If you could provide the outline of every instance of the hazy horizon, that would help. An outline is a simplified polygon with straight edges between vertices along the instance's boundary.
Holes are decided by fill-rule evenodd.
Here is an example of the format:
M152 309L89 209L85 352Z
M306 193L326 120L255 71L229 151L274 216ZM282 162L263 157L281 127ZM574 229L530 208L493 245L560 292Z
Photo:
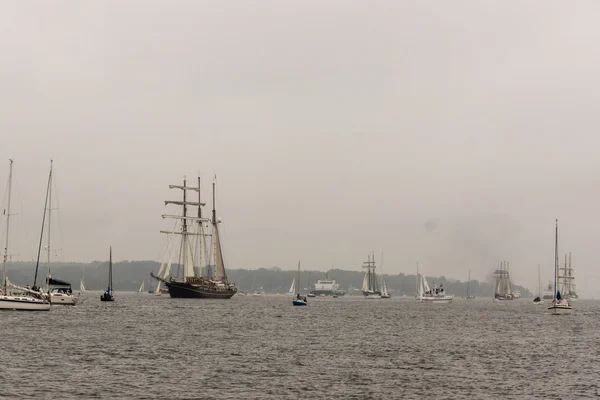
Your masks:
M595 20L600 3L520 2L329 1L228 3L204 1L133 1L112 1L6 2L0 21L6 33L0 37L3 82L0 160L0 185L5 205L9 158L14 159L13 200L10 252L16 261L36 258L50 158L54 158L55 202L52 262L106 260L110 244L116 260L162 260L166 242L159 232L171 226L161 215L178 211L163 202L181 195L167 186L202 175L204 199L208 199L213 174L218 175L217 214L222 217L226 266L234 268L278 267L293 270L298 260L323 272L333 267L358 270L371 251L385 273L414 273L418 261L428 275L467 279L486 280L503 259L510 262L512 279L535 292L540 264L542 287L553 277L555 218L559 219L559 260L571 251L578 290L583 297L596 297L600 276L594 249L600 228L590 220L599 203L600 160L595 154L600 138L595 132L600 119L595 100L599 87L600 56L592 49L600 29ZM0 238L4 247L4 218Z

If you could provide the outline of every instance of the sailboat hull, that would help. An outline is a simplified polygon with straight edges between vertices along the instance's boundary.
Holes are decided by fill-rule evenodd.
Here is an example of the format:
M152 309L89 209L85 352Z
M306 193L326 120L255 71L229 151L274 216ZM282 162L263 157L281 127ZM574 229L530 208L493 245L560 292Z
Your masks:
M430 297L426 296L417 296L417 301L429 303L450 303L453 299L453 297L449 296Z
M5 296L0 296L0 310L10 310L33 311L49 311L51 306L49 302L34 298L29 297Z
M569 306L558 306L555 305L548 307L548 311L552 314L555 315L559 315L570 314L572 310L573 309Z
M221 299L229 299L237 293L237 289L220 288L204 285L197 285L186 282L166 282L169 292L171 298L198 298Z
M79 300L79 296L78 296L71 294L71 295L60 293L51 293L50 296L52 305L75 305L77 304Z

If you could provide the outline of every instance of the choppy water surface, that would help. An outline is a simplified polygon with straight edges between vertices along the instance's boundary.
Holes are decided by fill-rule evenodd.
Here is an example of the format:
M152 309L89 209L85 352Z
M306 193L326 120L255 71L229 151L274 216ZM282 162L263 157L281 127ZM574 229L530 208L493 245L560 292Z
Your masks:
M49 312L33 313L8 311L0 313L0 389L0 398L113 398L284 399L419 399L428 397L461 399L572 398L594 398L599 396L600 360L600 301L579 301L570 316L548 316L545 306L534 306L530 299L497 304L488 299L465 300L456 298L453 304L420 304L411 299L367 300L357 297L309 299L309 307L292 307L290 297L237 296L230 300L188 300L134 293L117 293L115 303L100 303L98 293L86 295L81 305L76 307L55 307Z

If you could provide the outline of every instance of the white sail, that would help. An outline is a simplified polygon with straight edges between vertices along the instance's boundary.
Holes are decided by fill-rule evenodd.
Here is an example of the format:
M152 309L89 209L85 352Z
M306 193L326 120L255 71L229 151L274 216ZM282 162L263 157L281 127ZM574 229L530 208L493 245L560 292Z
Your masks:
M291 295L295 294L295 288L296 278L294 277L293 281L289 290L287 294Z
M85 285L84 287L83 277L80 281L80 292L85 292L86 290Z
M139 287L138 291L140 294L144 289L144 281L142 281L140 288Z
M362 291L364 292L368 292L369 291L368 272L366 272L364 276L362 287Z

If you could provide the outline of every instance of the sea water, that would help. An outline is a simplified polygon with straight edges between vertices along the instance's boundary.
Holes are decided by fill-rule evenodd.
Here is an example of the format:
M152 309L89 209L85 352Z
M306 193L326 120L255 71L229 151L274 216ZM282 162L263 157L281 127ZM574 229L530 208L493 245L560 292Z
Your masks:
M99 293L84 293L82 303L75 307L55 306L48 312L0 312L0 398L127 399L413 399L440 398L465 399L579 399L600 397L600 302L581 300L575 303L572 315L560 316L548 315L547 305L537 306L525 299L496 303L489 299L456 299L450 304L424 304L407 297L366 301L360 297L309 298L309 307L293 307L290 296L235 296L230 300L175 299L143 293L116 293L116 302L102 304Z

